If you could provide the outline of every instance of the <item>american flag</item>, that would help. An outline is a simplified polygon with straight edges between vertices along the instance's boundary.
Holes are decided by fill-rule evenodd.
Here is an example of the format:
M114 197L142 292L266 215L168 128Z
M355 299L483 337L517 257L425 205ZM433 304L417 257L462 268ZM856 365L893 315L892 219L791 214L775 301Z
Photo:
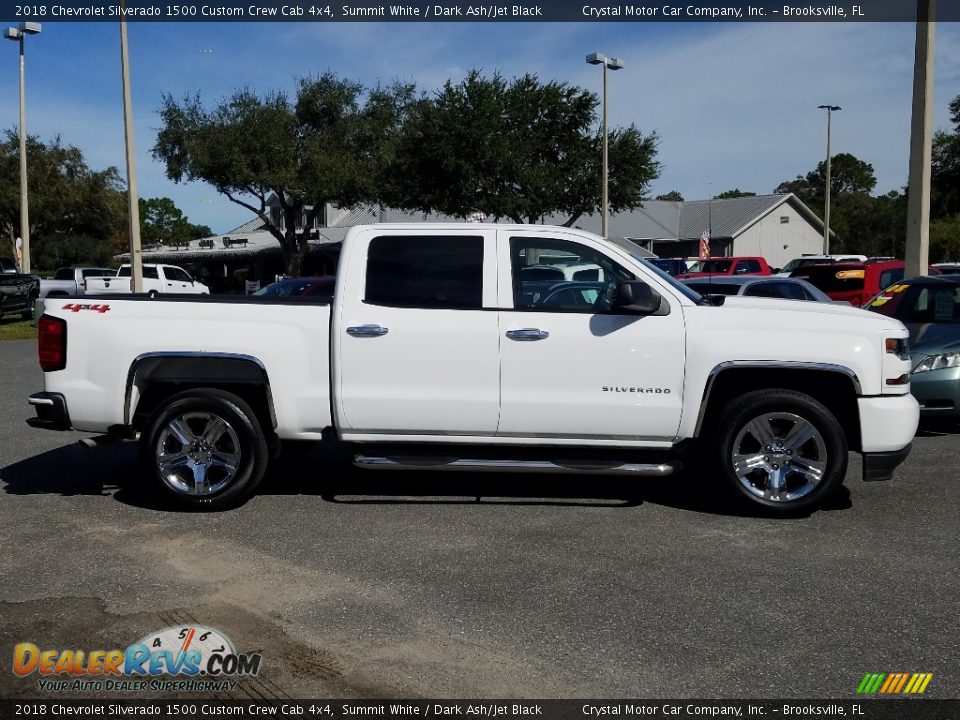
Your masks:
M705 230L701 235L699 239L699 260L705 260L710 258L710 234L708 230Z

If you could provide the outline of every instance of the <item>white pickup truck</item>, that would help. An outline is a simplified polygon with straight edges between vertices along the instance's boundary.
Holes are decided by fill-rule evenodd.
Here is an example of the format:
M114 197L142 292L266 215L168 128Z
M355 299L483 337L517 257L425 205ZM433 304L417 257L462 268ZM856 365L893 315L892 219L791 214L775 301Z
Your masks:
M143 289L146 294L153 296L164 294L209 294L209 289L206 285L194 280L187 271L177 266L160 264L143 264ZM129 294L133 292L130 264L121 265L115 276L108 277L85 277L83 281L84 295L104 294Z
M594 473L663 477L679 471L684 456L698 458L697 468L745 500L775 511L796 511L818 505L844 482L849 450L862 453L864 480L886 480L906 457L918 423L919 407L909 391L910 364L905 327L896 320L851 307L777 299L728 297L709 302L622 246L581 230L546 226L467 224L381 225L353 227L344 241L333 301L292 298L84 298L84 304L48 300L39 324L39 357L46 389L28 399L38 412L31 425L138 437L148 476L157 489L190 506L226 507L251 494L284 440L349 442L361 467ZM564 267L598 268L587 280L567 280Z

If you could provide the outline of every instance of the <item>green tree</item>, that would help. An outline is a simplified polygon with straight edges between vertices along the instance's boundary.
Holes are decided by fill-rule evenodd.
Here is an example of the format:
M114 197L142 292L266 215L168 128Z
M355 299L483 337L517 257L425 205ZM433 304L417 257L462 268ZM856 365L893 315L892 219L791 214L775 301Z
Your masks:
M397 206L424 212L437 212L465 218L477 210L496 218L509 218L516 222L536 222L553 213L567 214L570 226L583 214L599 211L601 182L601 139L596 130L597 95L566 83L540 81L535 75L525 75L508 82L498 73L487 79L474 69L460 84L448 82L434 99L422 99L412 106L412 117L401 137L393 178L401 179L391 200ZM613 130L609 135L609 203L614 212L639 206L648 184L659 175L655 134L645 135L632 126Z
M255 213L281 244L287 274L296 276L309 249L307 230L327 203L342 206L378 200L377 181L383 163L392 157L392 144L399 131L400 110L412 100L412 87L404 85L376 89L366 94L362 85L326 73L320 77L300 79L294 100L280 91L260 97L249 90L240 90L211 109L205 108L198 95L177 101L170 95L164 96L160 111L162 124L152 155L166 163L168 177L176 182L200 180L208 183L231 201ZM268 206L272 200L279 206L280 218L273 217ZM298 233L301 218L306 220Z
M732 190L728 190L714 196L713 199L729 199L745 197L752 197L757 195L754 192L742 191L737 188Z
M847 153L841 153L831 158L831 214L830 227L837 239L832 246L837 251L875 255L897 255L903 253L906 217L906 197L895 191L876 198L870 194L877 184L873 166ZM826 178L825 164L822 160L815 170L780 184L774 191L779 194L792 192L822 218L824 214Z
M169 197L139 199L141 235L143 242L151 244L184 244L193 239L208 237L213 234L210 228L204 225L193 225Z
M64 144L58 136L47 144L35 136L28 136L27 140L31 251L34 266L39 271L45 271L70 262L106 262L116 252L120 251L126 214L122 182L116 168L110 167L96 172L88 167L79 148ZM20 233L19 158L19 136L14 129L4 131L5 138L0 144L0 232L11 241Z
M684 201L684 198L680 192L676 190L673 190L668 193L656 196L654 200L663 201L669 201L680 202Z
M952 100L949 106L952 121L954 125L953 131L938 131L934 134L932 148L931 185L931 218L936 219L947 219L960 213L960 95Z

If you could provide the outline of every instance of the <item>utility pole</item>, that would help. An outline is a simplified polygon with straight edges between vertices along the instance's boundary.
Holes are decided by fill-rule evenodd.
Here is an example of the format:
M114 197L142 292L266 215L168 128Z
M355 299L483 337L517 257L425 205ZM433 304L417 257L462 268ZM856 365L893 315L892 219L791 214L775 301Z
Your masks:
M823 253L829 256L830 248L830 224L831 186L831 126L832 112L841 110L841 107L832 105L822 105L817 108L827 110L827 142L825 176L825 199Z
M905 271L906 277L928 274L932 138L932 113L934 70L934 52L936 0L918 0L910 150L905 260Z

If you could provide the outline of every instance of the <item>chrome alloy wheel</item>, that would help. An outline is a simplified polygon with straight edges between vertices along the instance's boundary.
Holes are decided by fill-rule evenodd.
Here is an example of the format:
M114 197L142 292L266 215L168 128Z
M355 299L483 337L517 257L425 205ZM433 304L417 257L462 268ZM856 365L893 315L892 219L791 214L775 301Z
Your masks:
M205 412L192 412L173 418L160 433L155 448L155 458L160 475L168 486L178 493L197 496L206 496L216 494L228 486L236 476L241 457L240 443L236 432L222 417Z
M772 412L757 416L742 427L735 438L731 458L733 471L741 485L752 495L771 502L788 503L804 497L814 490L822 480L827 467L827 453L825 439L813 424L799 415L787 412Z

